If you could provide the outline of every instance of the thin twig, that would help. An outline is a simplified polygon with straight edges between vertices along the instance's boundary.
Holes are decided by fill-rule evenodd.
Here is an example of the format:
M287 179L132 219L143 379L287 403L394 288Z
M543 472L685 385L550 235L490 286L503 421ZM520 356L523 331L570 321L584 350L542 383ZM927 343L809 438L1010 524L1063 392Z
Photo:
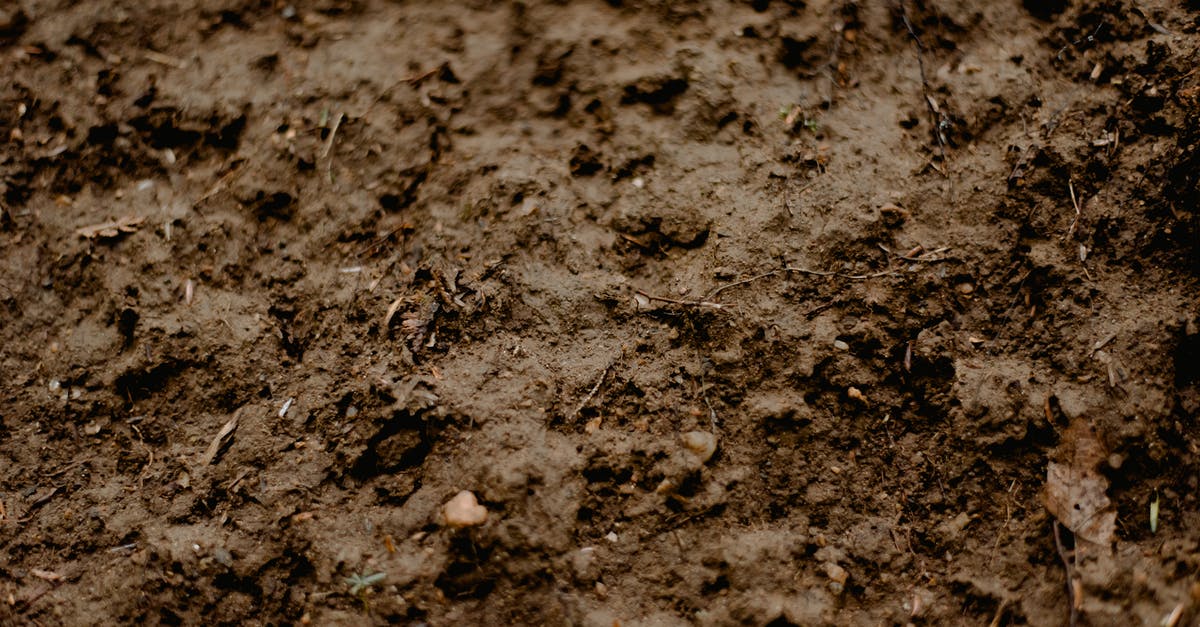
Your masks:
M695 354L699 375L699 381L700 385L699 389L700 395L708 411L712 433L718 436L718 416L708 396L708 388L705 375L705 361L702 354L699 339L699 335L696 330L696 326L695 319L689 316L688 323L691 329L690 335L693 340L693 347Z
M753 282L765 278L778 274L779 270L773 270L749 278L724 285L715 289L706 296L706 300L714 300L717 295L726 290Z
M203 203L209 199L226 190L231 182L244 173L246 169L241 161L235 161L232 165L232 169L221 177L209 190L193 203L193 208L197 208Z
M824 69L824 73L829 81L829 90L825 97L825 104L832 107L834 88L837 84L837 62L841 43L844 36L845 22L839 18L836 23L833 29L834 33L833 41L829 57Z
M438 66L423 73L401 79L391 84L384 89L380 93L368 107L359 118L365 118L382 99L398 86L405 83L415 86L427 78L438 72L443 66Z
M931 251L927 251L916 257L908 256L894 252L882 244L877 244L878 247L886 253L898 259L910 262L919 263L934 263L948 261L947 257L933 257L931 256L947 252L952 249L949 247L941 247Z
M1070 178L1068 182L1068 187L1071 200L1075 213L1075 215L1069 228L1065 235L1062 238L1062 240L1070 239L1074 232L1081 216L1081 207L1074 190L1073 186L1073 182Z
M581 401L569 417L569 419L574 419L586 406L596 394L605 380L610 370L616 362L615 359L607 365L601 373L597 381Z
M1067 576L1066 586L1067 596L1070 608L1070 613L1069 626L1075 627L1078 620L1078 613L1076 601L1074 597L1074 574L1064 546L1061 537L1059 521L1055 520L1053 524L1055 544Z
M785 178L783 183L784 199L784 206L788 213L789 217L794 217L795 215L792 209L791 203L790 182L790 178ZM796 192L797 195L802 194L816 184L816 181L812 181Z
M663 302L683 306L719 309L723 309L728 306L720 303L705 301L687 301L652 295L640 289L635 291L649 300Z
M999 627L1005 611L1009 603L1009 599L1003 599L999 605L993 618L988 627Z
M344 113L339 112L336 117L331 129L331 131L320 156L323 159L328 156L333 146L336 135L345 116Z
M922 88L922 92L933 126L934 134L938 144L942 162L942 174L948 178L949 174L948 164L946 156L945 142L941 129L941 115L936 106L935 101L931 96L923 59L924 46L908 18L906 3L902 0L900 4L902 20L907 30L917 47L917 56Z
M873 273L856 275L830 271L815 270L804 268L788 266L784 268L785 271L811 275L815 276L834 277L850 280L863 280L896 274L896 270L886 270Z

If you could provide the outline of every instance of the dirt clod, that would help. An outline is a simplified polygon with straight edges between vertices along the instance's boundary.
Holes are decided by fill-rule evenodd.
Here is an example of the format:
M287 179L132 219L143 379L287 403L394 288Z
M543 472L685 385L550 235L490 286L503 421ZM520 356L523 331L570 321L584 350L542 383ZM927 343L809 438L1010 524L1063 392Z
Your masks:
M478 503L476 496L471 491L461 491L442 507L442 516L446 525L453 528L460 528L480 525L488 520L488 512L487 508Z
M682 436L685 447L699 459L701 463L706 463L711 459L717 448L717 439L712 433L704 431L691 431L686 433Z

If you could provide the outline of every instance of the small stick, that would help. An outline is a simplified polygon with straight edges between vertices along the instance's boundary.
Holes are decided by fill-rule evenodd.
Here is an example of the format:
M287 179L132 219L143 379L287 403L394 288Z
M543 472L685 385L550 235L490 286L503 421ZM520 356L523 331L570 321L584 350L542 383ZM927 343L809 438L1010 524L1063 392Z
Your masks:
M230 182L243 173L244 171L239 162L227 173L220 178L209 190L193 203L193 208L197 207L209 199L225 190Z
M999 627L1005 611L1009 603L1009 599L1003 599L1000 604L992 620L989 625L989 627Z
M651 300L684 306L719 309L723 309L727 306L720 303L704 301L687 301L652 295L638 288L637 293Z
M1070 611L1069 625L1073 627L1077 624L1078 618L1078 604L1074 596L1073 574L1071 565L1062 542L1060 530L1060 525L1058 521L1054 521L1053 525L1055 544L1067 576L1066 588Z
M866 274L855 275L829 271L823 271L789 266L784 268L785 271L824 277L836 277L851 280L862 280L897 274L894 270L889 270Z
M906 261L920 263L935 263L948 260L942 257L936 258L930 258L931 256L947 252L952 249L949 247L943 247L930 251L925 252L915 257L910 256L897 253L889 249L881 243L876 245L886 253L896 258Z
M433 75L440 70L442 66L438 66L421 74L403 78L393 83L380 92L380 93L359 118L365 118L381 100L395 88L404 83L407 83L415 86L427 78Z
M178 69L182 69L186 67L186 62L175 57L151 50L144 50L143 57L148 60L162 65Z
M1179 603L1167 617L1163 619L1162 624L1165 627L1176 627L1176 626L1182 617L1185 606L1184 603Z
M827 106L831 106L833 102L834 88L837 84L837 65L838 57L845 27L845 23L838 19L833 28L834 36L829 57L823 72L829 81L829 90L824 100Z
M335 119L329 136L320 156L323 159L328 156L332 148L336 134L345 116L344 113L339 112Z
M783 185L784 195L784 205L790 217L794 217L794 213L791 205L790 182L790 178L785 178ZM796 192L797 195L801 194L813 187L816 183L816 181L812 181Z
M1073 187L1073 181L1069 179L1068 184L1070 197L1075 211L1075 215L1068 230L1062 239L1065 240L1070 238L1074 232L1076 228L1081 215L1081 208Z
M948 165L946 157L945 143L941 129L941 116L936 107L935 100L931 97L923 59L924 46L909 21L905 2L901 0L900 6L902 20L907 30L917 47L917 56L923 95L932 121L934 125L934 134L938 144L943 166L940 170L944 176L949 177Z
M597 381L585 396L574 411L570 415L569 419L574 419L586 406L592 399L598 391L616 361L614 360L605 367Z
M716 412L710 401L707 393L708 387L702 373L701 378L701 392L702 398L708 410L712 431L716 434L718 427L718 417Z
M725 290L743 285L765 278L775 275L780 271L777 270L773 270L749 278L724 285L717 288L711 292L706 297L706 299L713 299L719 294Z

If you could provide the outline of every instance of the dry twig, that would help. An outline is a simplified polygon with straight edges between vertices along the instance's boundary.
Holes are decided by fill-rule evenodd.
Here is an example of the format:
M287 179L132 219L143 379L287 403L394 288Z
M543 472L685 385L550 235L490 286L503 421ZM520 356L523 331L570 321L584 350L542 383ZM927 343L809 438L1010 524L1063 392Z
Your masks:
M1063 240L1069 239L1075 231L1081 216L1081 206L1073 187L1073 181L1069 179L1068 186L1070 197L1075 213L1074 217L1068 230L1061 239Z
M650 300L683 306L716 309L720 310L726 308L726 305L720 303L705 301L690 301L652 295L642 290L638 289L636 293Z
M1076 627L1078 620L1078 608L1081 604L1081 599L1075 599L1075 584L1074 573L1061 538L1060 524L1056 519L1053 524L1055 544L1059 555L1064 567L1067 577L1066 585L1067 597L1070 608L1070 614L1069 623L1070 627Z
M942 117L935 100L930 94L930 90L924 63L924 45L916 33L908 17L906 3L902 0L900 6L902 20L907 30L917 47L917 57L922 87L922 92L933 126L934 134L937 141L942 162L941 172L944 176L949 177L949 173L946 155L945 140L942 131Z
M604 368L596 382L568 418L573 420L587 405L594 397L606 379L608 374L617 361L615 359Z
M785 271L811 275L815 276L834 277L850 280L863 280L896 274L896 270L886 270L873 273L856 275L830 271L815 270L804 268L788 266L784 268Z

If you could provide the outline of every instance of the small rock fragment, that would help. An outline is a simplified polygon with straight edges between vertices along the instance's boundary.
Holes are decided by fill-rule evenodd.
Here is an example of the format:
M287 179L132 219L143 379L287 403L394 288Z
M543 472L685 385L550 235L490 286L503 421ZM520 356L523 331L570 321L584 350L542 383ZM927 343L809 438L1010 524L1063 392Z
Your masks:
M845 342L841 340L835 340L833 344L836 349L840 350L845 351L849 350L849 345Z
M847 391L847 396L851 399L859 402L865 404L868 402L866 397L861 390L855 387L849 387Z
M828 588L835 594L839 594L844 591L845 584L849 576L846 570L834 562L827 562L822 566L825 573L829 579Z
M975 288L974 284L967 282L957 284L956 288L961 294L968 295L974 292Z
M443 506L442 512L446 525L453 528L460 528L481 525L487 520L488 512L486 508L478 503L476 496L472 492L463 490Z
M683 434L683 442L685 447L699 458L702 463L707 462L713 455L717 447L717 441L715 436L709 432L699 431L691 431Z
M844 584L848 579L848 574L846 570L839 565L833 562L826 562L823 566L824 571L830 580L834 581L840 584Z

